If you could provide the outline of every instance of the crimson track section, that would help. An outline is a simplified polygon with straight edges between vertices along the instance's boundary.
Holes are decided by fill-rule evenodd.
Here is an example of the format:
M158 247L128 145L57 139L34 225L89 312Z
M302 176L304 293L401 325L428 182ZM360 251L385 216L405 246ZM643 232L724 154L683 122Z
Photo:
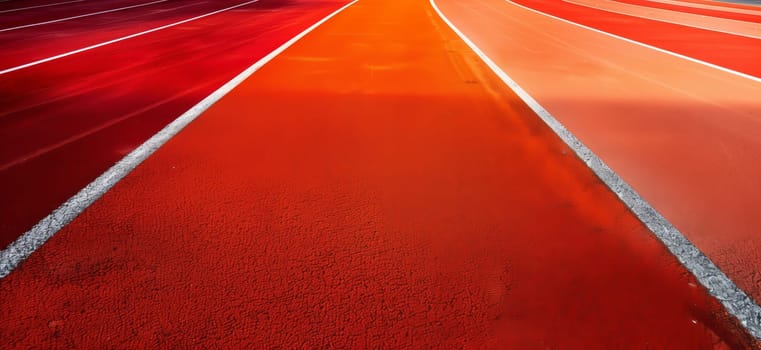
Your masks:
M245 68L318 20L346 3L342 1L262 0L252 4L116 43L0 75L0 199L0 246L4 247L157 131ZM0 70L51 55L58 54L202 15L244 2L222 1L190 2L174 1L112 13L108 17L93 16L84 21L77 20L0 33L0 45L5 53L0 60ZM80 4L74 3L43 8L50 10ZM14 13L0 13L1 18L10 17ZM30 1L28 6L43 4Z

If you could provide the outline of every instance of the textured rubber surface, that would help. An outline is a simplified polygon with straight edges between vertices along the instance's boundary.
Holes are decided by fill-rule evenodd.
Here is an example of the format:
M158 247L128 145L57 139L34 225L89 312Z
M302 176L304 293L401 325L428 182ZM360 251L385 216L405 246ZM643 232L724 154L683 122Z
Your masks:
M761 192L757 184L761 174L761 139L761 107L757 102L760 83L538 14L501 0L462 1L457 0L436 0L443 12L490 57L556 118L599 156L646 200L672 223L740 287L758 301L761 296L761 285L758 274L761 269L761 256L756 248L761 244L757 232L761 219L757 212L761 205Z
M440 20L425 0L400 1L362 0L305 37L202 115L52 239L0 283L1 338L19 347L100 347L104 345L199 347L216 343L234 347L385 347L602 348L642 347L700 349L749 347L750 341L667 251L593 174Z

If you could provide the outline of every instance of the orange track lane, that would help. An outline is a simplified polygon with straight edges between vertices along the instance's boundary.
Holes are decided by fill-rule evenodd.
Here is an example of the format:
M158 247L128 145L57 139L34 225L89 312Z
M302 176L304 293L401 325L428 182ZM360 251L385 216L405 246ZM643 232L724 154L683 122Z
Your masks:
M255 74L146 161L0 283L0 339L18 347L101 347L105 345L201 347L215 343L236 348L281 345L288 347L387 348L414 347L569 348L745 348L752 345L689 274L593 174L527 107L493 75L437 16L426 0L362 0L319 28Z
M461 1L457 0L436 0L445 14L532 96L606 162L625 180L690 239L742 288L757 300L761 300L761 256L758 251L761 241L758 230L761 225L761 188L761 105L758 101L761 83L600 34L525 10L502 0Z

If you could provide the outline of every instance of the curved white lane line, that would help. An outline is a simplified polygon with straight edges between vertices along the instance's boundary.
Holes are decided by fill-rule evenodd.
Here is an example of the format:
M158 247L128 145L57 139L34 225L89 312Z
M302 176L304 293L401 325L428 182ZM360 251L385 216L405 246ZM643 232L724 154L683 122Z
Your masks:
M180 116L134 150L39 222L31 229L18 238L6 248L0 251L0 279L4 278L56 233L75 218L158 149L209 108L258 70L306 35L325 22L358 1L354 0L328 15L289 40L273 51L256 62Z
M576 26L598 33L612 37L623 41L649 48L650 49L703 65L728 73L735 75L761 83L761 77L757 77L752 75L740 72L724 67L697 59L684 55L647 44L610 33L578 23L559 17L536 10L514 2L510 0L505 0L506 2L532 12L566 23Z
M481 50L444 15L437 6L434 0L429 0L431 5L441 18L481 59L485 64L539 116L576 154L621 200L669 250L727 310L739 320L754 337L761 340L761 308L739 288L709 259L699 250L679 231L648 203L630 186L524 90ZM542 12L531 10L538 13Z
M592 1L584 0L563 0L564 2L597 10L666 23L732 35L745 37L759 40L761 37L761 24L757 23L709 16L644 6L630 4L621 2L602 0L596 0ZM750 33L737 30L729 30L721 27L723 26L736 27L750 31L754 31L757 33ZM706 23L713 23L714 26L694 24L702 20ZM645 14L636 13L637 10L649 12ZM629 9L627 10L622 9L614 9L613 6Z
M7 13L20 11L39 8L49 7L72 3L81 2L85 0L74 0L72 1L68 1L50 4L33 6L26 7L13 9L5 10L0 11L0 13Z
M62 22L71 20L76 19L88 17L125 10L140 7L147 6L168 1L169 0L158 0L156 1L123 7L114 9L101 11L74 16L53 20L24 25L13 27L8 28L0 29L0 32L4 32L21 29L45 25L49 24Z
M53 56L17 66L5 69L0 71L0 75L9 73L34 66L69 56L87 51L112 44L144 35L169 28L193 21L220 13L257 2L258 0L251 0L246 2L201 15L180 21L154 28L148 30L114 39L75 50Z

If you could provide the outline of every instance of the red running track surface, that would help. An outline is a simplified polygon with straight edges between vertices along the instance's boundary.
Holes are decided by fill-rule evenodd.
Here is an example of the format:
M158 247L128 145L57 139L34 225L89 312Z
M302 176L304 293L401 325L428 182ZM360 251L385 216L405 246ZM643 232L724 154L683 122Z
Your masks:
M278 346L310 348L507 348L615 349L620 348L701 349L745 349L753 343L665 248L591 171L438 17L426 0L361 0L286 50L178 134L0 282L1 338L22 347L80 346L86 348L115 344L126 347L198 347L220 345L235 348Z
M343 1L263 0L254 4L153 33L0 76L0 199L0 246L4 247L157 131L245 68L344 3ZM84 21L65 22L0 34L0 43L4 54L0 60L0 70L21 63L188 18L243 2L239 1L209 1L205 2L167 2L181 9L155 13L143 7L139 15L117 21L102 20L96 16ZM114 16L126 14L118 11Z

